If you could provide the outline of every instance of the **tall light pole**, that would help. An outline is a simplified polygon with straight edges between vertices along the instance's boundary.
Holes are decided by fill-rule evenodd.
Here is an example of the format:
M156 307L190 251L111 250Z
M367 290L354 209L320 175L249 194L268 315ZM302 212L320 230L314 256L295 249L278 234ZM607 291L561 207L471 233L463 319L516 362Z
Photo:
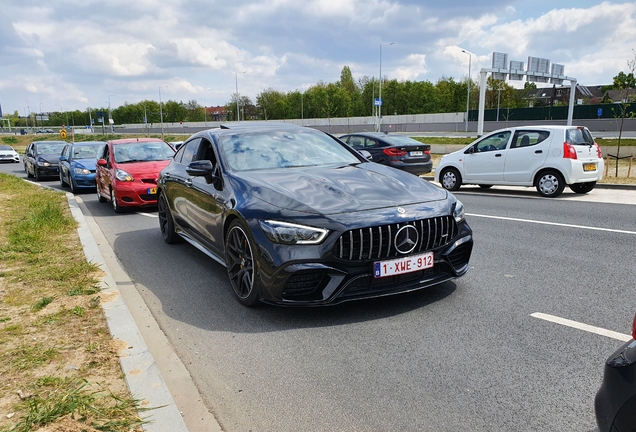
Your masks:
M202 100L204 103L204 119L205 125L207 128L207 115L206 111L207 111L206 107L206 103L204 98L200 98L199 100Z
M468 123L469 107L470 93L471 71L471 63L472 55L471 53L467 51L462 49L462 52L468 55L469 57L468 81L467 88L467 94L466 113L465 128L465 132L469 131L468 130Z
M383 103L382 98L382 47L383 43L380 43L380 47L379 82L379 94L378 117L378 132L382 131L381 130L382 116L382 107ZM395 45L394 41L389 43L384 43L387 45Z
M238 77L237 79L238 73L239 72L235 72L236 93L236 98L237 114L237 118L239 122L240 120L239 101L238 82ZM244 71L240 73L246 73L246 71Z
M41 110L42 103L40 103L39 106L40 125L41 128L43 128L43 123L42 112L42 108Z
M28 111L27 118L27 131L28 129L28 119L29 119L31 114L30 109L30 107L28 101L25 100L27 104L27 113Z
M111 133L111 134L114 133L113 120L112 121L111 106L110 97L116 95L108 95L109 118L109 122Z
M68 113L64 111L63 107L59 105L55 105L60 108L60 112L62 112L66 114L66 125L67 127L69 123L68 120Z
M162 109L161 89L162 88L166 88L169 86L160 86L159 89L160 109L161 130L162 140L164 139L164 127Z

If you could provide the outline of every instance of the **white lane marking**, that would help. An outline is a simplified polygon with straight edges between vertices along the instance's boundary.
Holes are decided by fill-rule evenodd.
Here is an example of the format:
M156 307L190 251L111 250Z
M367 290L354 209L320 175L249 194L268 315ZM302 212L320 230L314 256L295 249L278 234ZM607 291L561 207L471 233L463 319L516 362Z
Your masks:
M143 212L137 212L137 214L144 216L153 218L157 218L159 216L156 214L151 214Z
M631 335L624 334L601 328L558 317L542 313L535 312L530 316L540 319L578 329L592 333L626 342L632 339Z
M467 216L475 217L479 217L504 220L523 222L530 223L549 225L566 227L573 228L593 230L627 234L636 235L636 231L631 231L596 227L568 224L551 222L531 220L516 218L505 217L486 215L474 214L470 213L466 213Z

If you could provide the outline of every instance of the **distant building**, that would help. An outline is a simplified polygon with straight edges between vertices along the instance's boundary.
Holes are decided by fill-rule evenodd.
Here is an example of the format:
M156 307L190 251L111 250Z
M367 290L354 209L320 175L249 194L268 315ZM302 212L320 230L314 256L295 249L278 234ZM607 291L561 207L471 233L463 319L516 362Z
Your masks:
M209 121L219 122L223 122L227 121L227 114L225 106L217 106L215 107L206 107L207 114Z
M569 105L571 86L558 86L554 85L553 87L548 87L533 89L529 89L519 90L525 92L525 98L528 102L528 107L539 106ZM603 86L599 85L591 86L585 86L576 84L575 104L596 104L601 103L604 97Z

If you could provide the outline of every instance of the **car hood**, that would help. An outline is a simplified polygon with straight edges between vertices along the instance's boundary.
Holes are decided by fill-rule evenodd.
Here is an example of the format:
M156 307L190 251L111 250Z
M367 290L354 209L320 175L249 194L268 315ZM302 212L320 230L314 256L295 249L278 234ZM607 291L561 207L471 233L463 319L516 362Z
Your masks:
M75 166L81 166L89 170L94 171L96 170L96 165L97 159L93 158L89 159L75 159L72 161L72 165Z
M158 178L160 171L168 165L172 159L165 159L167 160L153 161L138 162L124 163L117 163L116 168L123 170L134 176L145 175L154 175L153 179L154 178Z
M59 163L59 159L61 155L62 154L55 153L51 154L38 154L35 159L43 159L48 162L54 164L55 164Z
M17 152L10 150L0 150L0 154L5 155L11 155L13 156L17 155Z
M412 174L388 167L371 163L363 163L355 165L348 165L337 168L329 167L314 167L292 168L243 172L237 174L236 179L245 183L239 187L251 195L277 207L306 213L330 215L444 200L448 196L447 192Z

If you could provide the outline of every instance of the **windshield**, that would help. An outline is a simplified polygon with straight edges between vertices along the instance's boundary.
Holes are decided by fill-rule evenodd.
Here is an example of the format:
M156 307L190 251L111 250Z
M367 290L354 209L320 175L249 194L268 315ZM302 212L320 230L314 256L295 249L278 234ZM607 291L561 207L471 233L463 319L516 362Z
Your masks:
M61 142L63 143L54 143L38 144L36 148L37 154L61 154L61 153L64 148L66 144L67 143Z
M77 146L77 145L73 147L72 154L74 159L96 159L97 157L98 150L100 150L100 146L93 146L83 145Z
M221 138L220 144L226 160L232 170L239 171L278 168L292 168L334 164L347 164L360 163L361 161L338 142L322 132L294 130L292 131L273 131L250 133L242 133Z
M120 144L114 145L114 158L116 163L140 162L149 161L159 161L169 159L173 157L175 152L167 143L159 142L147 142L143 143Z
M12 147L5 145L0 145L0 150L9 150L9 151L13 150Z

